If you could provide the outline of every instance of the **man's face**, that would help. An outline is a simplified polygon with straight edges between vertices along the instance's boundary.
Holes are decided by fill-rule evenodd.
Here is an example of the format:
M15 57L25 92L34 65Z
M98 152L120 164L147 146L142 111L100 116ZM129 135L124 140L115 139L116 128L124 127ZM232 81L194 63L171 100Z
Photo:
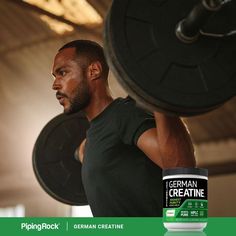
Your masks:
M81 67L78 61L76 61L76 53L75 48L67 48L60 51L56 56L54 60L53 69L53 74L55 78L52 88L57 91L56 96L60 103L64 108L64 113L69 114L73 113L86 108L90 100L90 96L89 87L86 75L86 69Z

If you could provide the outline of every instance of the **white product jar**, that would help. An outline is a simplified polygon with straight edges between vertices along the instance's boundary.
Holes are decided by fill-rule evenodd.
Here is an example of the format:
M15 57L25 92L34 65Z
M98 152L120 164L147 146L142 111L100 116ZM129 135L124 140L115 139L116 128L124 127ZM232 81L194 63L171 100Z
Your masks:
M199 168L173 168L163 170L163 185L164 189L163 193L164 197L163 202L163 222L165 227L170 231L201 231L205 228L207 224L208 206L207 196L207 192L208 170Z

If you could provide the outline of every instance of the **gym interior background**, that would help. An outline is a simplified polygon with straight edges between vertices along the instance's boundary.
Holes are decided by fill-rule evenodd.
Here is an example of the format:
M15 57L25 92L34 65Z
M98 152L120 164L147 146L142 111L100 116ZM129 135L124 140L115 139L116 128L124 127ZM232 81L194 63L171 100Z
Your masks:
M0 216L73 216L74 209L51 198L39 185L33 172L32 163L32 152L35 141L39 133L46 123L55 116L63 111L55 97L55 92L51 89L53 78L51 74L51 68L54 56L58 48L67 42L76 39L90 39L102 43L103 22L112 0L76 0L36 0L1 0L0 5L0 97L1 114L0 119ZM236 114L236 99L233 98L218 109L207 114L184 119L189 128L195 147L198 166L208 168L210 173L209 180L209 216L236 216ZM115 80L114 76L110 73L110 86L114 97L127 95Z

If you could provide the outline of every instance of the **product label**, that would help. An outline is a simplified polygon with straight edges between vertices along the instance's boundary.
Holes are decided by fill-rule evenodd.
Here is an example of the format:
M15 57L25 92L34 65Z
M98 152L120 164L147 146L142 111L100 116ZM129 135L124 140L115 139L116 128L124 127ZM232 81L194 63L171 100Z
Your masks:
M163 180L164 192L163 190L164 195L163 208L163 218L164 222L206 222L207 218L208 205L207 198L207 179L187 178L172 178Z

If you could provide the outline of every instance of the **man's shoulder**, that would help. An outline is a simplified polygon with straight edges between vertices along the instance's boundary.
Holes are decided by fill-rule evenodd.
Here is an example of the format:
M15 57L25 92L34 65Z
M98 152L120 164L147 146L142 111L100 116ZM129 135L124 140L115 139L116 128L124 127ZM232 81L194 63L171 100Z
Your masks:
M123 98L119 98L117 99L116 113L115 115L118 116L122 116L134 118L136 116L150 117L153 118L153 114L147 111L138 105L135 100L128 96L129 97Z
M129 96L125 98L119 98L115 99L117 100L117 109L124 110L128 109L132 107L136 107L136 103L135 100L134 100L130 97Z

